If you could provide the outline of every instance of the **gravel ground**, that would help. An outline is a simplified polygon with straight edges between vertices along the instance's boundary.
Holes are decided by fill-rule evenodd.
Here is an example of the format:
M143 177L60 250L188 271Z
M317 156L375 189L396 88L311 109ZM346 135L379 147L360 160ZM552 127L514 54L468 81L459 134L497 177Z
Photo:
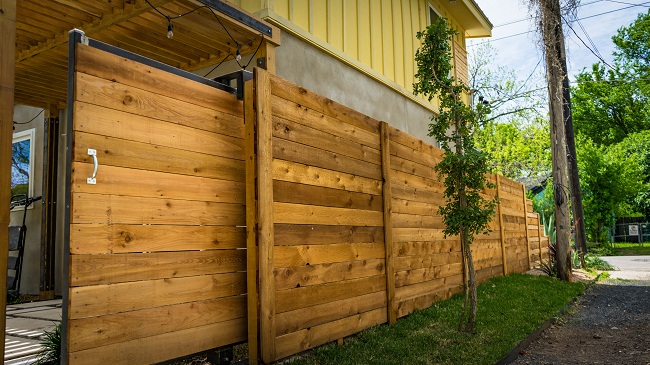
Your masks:
M596 284L591 286L568 314L547 330L523 352L513 364L524 365L577 364L631 364L650 365L650 281L631 281L612 280L603 284Z

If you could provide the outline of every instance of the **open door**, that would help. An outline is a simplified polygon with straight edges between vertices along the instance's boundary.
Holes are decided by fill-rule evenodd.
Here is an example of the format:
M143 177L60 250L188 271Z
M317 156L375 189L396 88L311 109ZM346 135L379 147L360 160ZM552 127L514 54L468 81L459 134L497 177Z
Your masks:
M85 37L81 31L72 31L70 37L67 137L68 143L66 254L67 278L63 317L64 360L71 364L150 364L245 341L247 324L246 314L245 185L243 105L233 94L232 88L139 56Z

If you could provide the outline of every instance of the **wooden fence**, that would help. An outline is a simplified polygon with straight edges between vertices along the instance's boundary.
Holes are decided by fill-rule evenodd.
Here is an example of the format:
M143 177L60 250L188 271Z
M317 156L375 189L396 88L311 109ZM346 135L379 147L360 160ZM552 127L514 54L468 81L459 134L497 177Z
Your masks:
M443 154L441 150L389 126L258 69L254 79L246 85L245 109L247 170L248 281L249 351L252 363L268 363L353 334L373 325L390 322L462 290L462 274L460 246L457 237L444 237L442 218L437 214L439 205L444 204L443 186L432 170ZM523 272L548 251L548 238L542 235L538 215L534 213L522 185L497 175L490 175L497 188L483 192L489 196L498 196L501 201L489 235L480 236L472 246L479 282L509 272Z
M147 65L88 46L77 44L71 105L72 121L69 132L72 140L70 198L69 287L65 317L65 355L69 364L147 364L166 360L246 340L246 295L245 206L244 133L242 102L229 93ZM99 166L95 184L87 184L87 178L93 174L93 159L87 149L96 149Z
M441 183L432 171L442 151L400 131L261 70L246 85L244 104L211 81L115 50L72 43L69 101L69 225L66 258L68 273L63 335L66 361L72 364L145 364L159 362L248 340L250 363L268 363L353 334L374 325L390 322L462 290L462 269L458 238L443 236L438 207L444 203ZM542 236L538 218L519 183L491 174L497 188L483 192L502 200L490 234L479 237L472 247L479 281L507 273L524 271L548 252L548 238ZM90 150L95 150L99 165L95 184L87 183L95 162Z

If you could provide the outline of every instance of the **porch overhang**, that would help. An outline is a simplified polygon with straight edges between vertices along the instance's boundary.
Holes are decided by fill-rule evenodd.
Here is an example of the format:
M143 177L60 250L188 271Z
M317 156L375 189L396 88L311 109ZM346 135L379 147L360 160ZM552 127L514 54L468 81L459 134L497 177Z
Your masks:
M16 41L15 103L39 107L63 108L66 101L67 84L68 32L75 28L82 30L88 36L98 40L187 71L195 71L218 63L230 54L233 60L238 50L244 58L258 51L263 52L260 42L279 46L280 32L278 28L239 8L219 0L17 0ZM169 20L164 16L170 16L173 27L173 38L167 38Z
M450 2L447 8L456 21L465 29L467 38L474 38L491 37L493 25L474 0L455 0Z

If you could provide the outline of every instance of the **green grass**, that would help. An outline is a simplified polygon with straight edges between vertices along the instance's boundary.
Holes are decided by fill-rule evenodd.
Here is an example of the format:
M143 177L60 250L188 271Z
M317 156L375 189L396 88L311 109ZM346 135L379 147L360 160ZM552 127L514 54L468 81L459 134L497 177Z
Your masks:
M534 276L519 274L513 274L506 277L494 278L479 287L477 334L458 334L457 329L463 296L458 295L448 300L437 303L428 309L416 312L400 320L393 326L379 325L362 332L341 346L331 344L324 346L305 356L288 360L285 364L302 365L351 364L492 364L504 356L519 342L584 290L584 284L563 282L546 276Z
M616 255L621 256L631 256L650 255L650 243L646 242L642 246L637 243L615 243L613 249Z

